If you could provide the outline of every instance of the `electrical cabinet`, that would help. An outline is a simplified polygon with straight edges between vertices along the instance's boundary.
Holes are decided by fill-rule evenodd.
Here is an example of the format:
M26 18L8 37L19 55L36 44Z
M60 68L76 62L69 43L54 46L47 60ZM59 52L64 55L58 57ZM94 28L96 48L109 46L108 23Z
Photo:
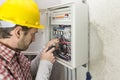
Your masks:
M71 3L62 4L48 8L48 12L49 32L49 39L58 38L59 38L60 41L59 48L60 49L56 50L54 55L55 55L58 62L67 67L73 69L85 64L88 62L88 6L86 4L79 2L69 2Z

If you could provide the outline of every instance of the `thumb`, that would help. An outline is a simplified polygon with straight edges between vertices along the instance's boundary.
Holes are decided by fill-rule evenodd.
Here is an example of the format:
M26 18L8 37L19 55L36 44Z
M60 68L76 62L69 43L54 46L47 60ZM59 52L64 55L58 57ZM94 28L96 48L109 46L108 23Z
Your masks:
M48 48L49 47L45 47L43 50L43 54L45 52L47 52Z

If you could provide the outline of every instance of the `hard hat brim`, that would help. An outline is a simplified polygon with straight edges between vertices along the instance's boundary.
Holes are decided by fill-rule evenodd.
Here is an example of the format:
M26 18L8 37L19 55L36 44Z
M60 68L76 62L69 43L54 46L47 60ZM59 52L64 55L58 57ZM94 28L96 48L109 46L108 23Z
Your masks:
M8 20L0 20L0 27L6 28L9 27L13 27L17 24L16 23ZM29 28L33 28L44 29L45 27L46 26L39 24L41 25L34 25L22 24L22 25L18 23L17 22L18 25L25 26Z
M30 28L33 28L44 29L46 27L44 25L40 25L38 26L34 26Z

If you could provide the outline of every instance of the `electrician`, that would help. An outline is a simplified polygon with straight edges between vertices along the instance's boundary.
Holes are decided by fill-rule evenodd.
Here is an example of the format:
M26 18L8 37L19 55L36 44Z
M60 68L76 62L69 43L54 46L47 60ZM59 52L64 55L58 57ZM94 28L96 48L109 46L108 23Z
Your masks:
M38 29L43 29L44 27L39 23L40 21L40 13L38 7L34 1L32 0L6 0L0 7L0 80L33 80L31 76L36 74L36 80L48 80L49 78L53 63L55 62L55 58L53 55L53 50L54 52L55 48L48 50L48 47L55 43L59 43L59 41L58 39L54 39L48 42L48 43L42 51L41 54L36 57L33 61L30 61L20 52L26 50L29 46L35 39L35 34L37 33ZM40 66L37 66L38 65Z

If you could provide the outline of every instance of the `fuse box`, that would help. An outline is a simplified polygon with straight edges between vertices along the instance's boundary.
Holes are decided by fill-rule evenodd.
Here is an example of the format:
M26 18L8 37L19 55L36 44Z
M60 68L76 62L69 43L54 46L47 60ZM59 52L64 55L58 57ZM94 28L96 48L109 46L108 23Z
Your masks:
M57 61L63 65L72 69L87 63L88 61L88 6L86 4L79 2L72 2L70 3L62 4L48 8L48 14L49 20L48 18L49 26L49 34L50 38L48 39L59 38L60 42L59 47L55 52L54 54L56 57Z

